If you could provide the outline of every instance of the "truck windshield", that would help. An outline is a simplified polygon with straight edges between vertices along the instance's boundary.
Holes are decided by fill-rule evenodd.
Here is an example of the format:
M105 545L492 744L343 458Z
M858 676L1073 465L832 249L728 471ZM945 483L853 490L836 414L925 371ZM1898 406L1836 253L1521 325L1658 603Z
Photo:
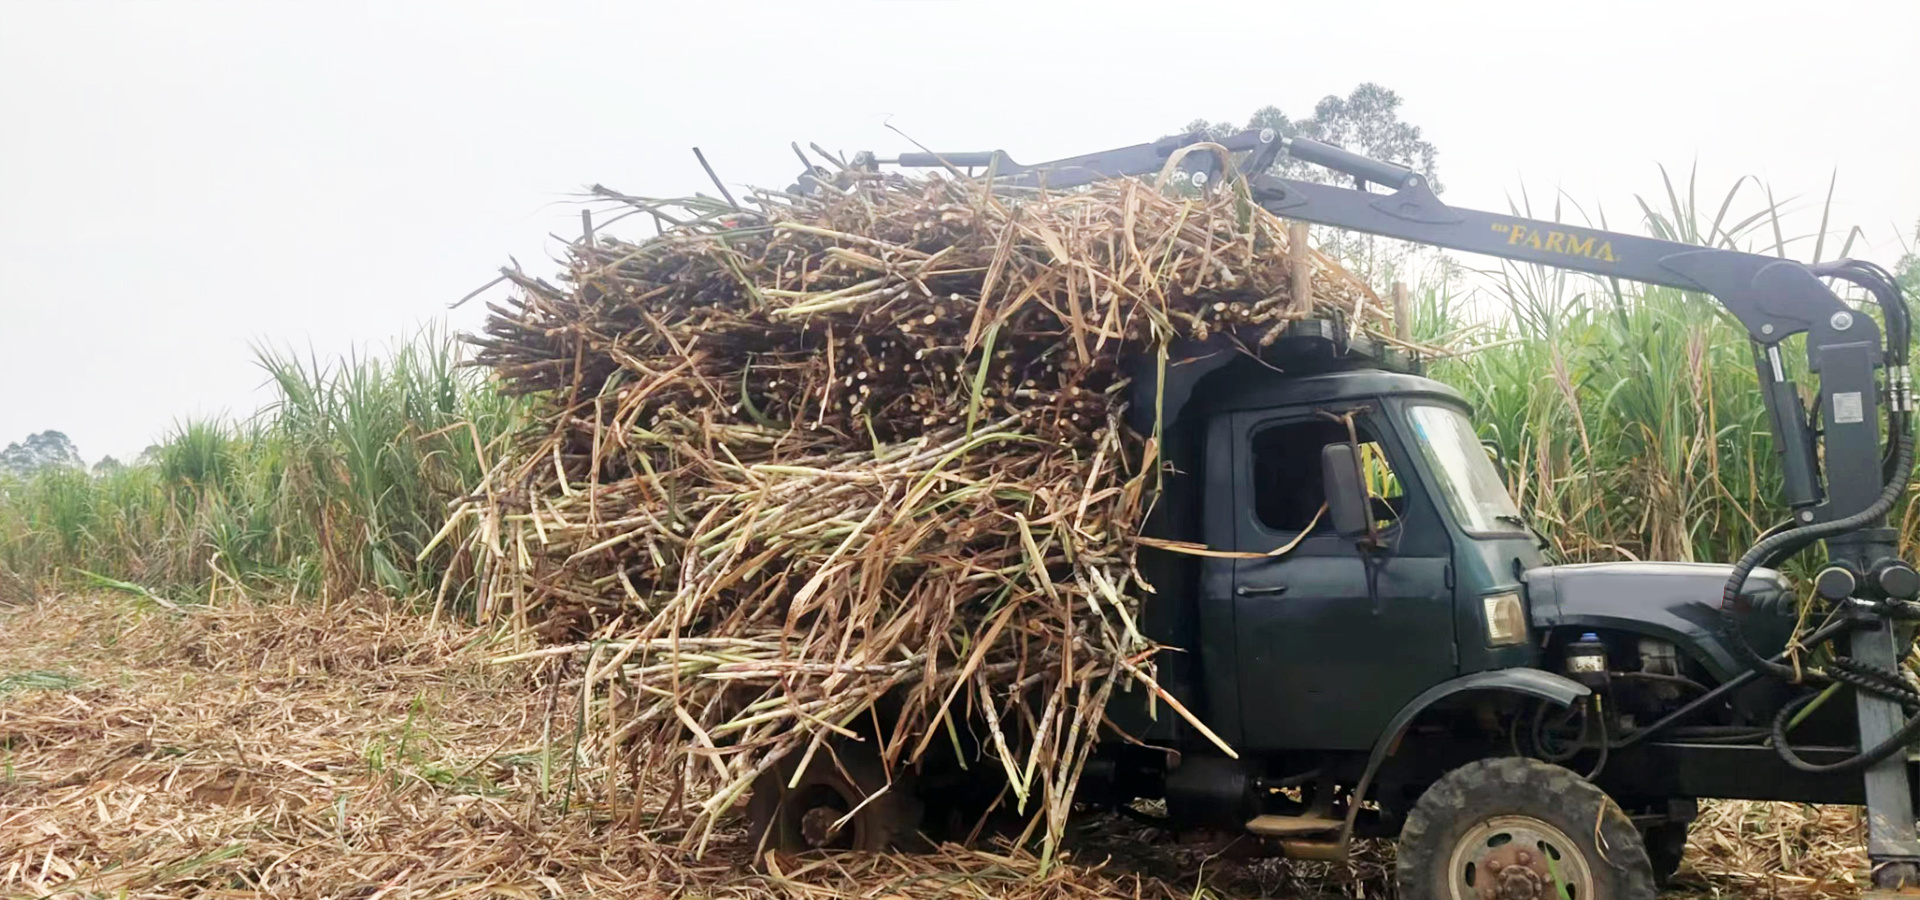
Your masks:
M1465 416L1451 407L1432 405L1411 406L1411 418L1421 450L1434 471L1439 488L1450 508L1468 532L1526 532L1526 524L1510 497L1500 476Z

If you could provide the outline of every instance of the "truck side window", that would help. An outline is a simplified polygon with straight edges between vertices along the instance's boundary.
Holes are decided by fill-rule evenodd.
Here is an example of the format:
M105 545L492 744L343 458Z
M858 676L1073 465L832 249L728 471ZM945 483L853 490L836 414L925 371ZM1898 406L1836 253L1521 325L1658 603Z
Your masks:
M1326 498L1320 456L1327 444L1346 442L1349 438L1345 424L1315 419L1276 424L1256 431L1251 439L1255 512L1261 524L1271 531L1283 533L1302 531L1312 522ZM1404 494L1380 444L1363 424L1357 430L1360 441L1359 450L1370 492L1374 495L1374 516L1381 528L1395 523L1404 509ZM1323 515L1315 530L1329 527Z

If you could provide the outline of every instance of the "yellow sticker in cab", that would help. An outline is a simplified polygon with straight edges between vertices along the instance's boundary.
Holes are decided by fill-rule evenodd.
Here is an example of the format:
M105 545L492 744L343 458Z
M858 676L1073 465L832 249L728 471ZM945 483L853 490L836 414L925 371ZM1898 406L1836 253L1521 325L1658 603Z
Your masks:
M1598 240L1592 235L1581 236L1574 233L1553 229L1537 229L1524 224L1495 222L1490 226L1494 232L1506 235L1508 246L1524 246L1545 252L1615 263L1617 258L1609 241Z

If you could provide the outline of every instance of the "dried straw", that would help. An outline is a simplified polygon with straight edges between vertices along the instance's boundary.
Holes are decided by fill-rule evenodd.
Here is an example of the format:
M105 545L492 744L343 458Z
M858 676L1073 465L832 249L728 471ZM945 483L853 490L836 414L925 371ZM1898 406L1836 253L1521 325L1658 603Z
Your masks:
M574 244L561 286L510 271L517 297L493 309L478 356L511 392L536 395L541 422L455 517L479 516L476 545L491 573L486 611L589 658L580 691L592 708L589 742L633 760L641 783L665 776L689 782L657 802L693 802L701 823L687 837L694 848L764 773L796 778L835 739L874 745L890 771L916 762L956 726L975 728L1010 788L1009 807L1037 817L1049 849L1059 839L1081 765L1102 733L1100 711L1114 690L1154 690L1153 647L1134 626L1145 585L1134 566L1138 526L1158 484L1157 423L1145 434L1127 428L1130 377L1162 378L1171 342L1229 332L1256 346L1302 315L1328 316L1391 341L1382 299L1322 256L1306 255L1315 307L1295 308L1285 224L1232 190L1180 197L1128 179L1065 194L997 195L968 180L848 174L817 198L758 192L755 214L700 200L651 201L598 191L677 225L639 244L600 236ZM1213 734L1168 696L1162 708Z
M1682 881L1728 896L1804 900L1857 897L1866 886L1863 874L1867 867L1864 820L1858 807L1740 801L1703 803L1702 814L1691 829Z
M863 897L882 884L896 897L1000 896L1030 898L1182 895L1149 879L1068 866L1040 878L1037 858L1021 851L948 848L927 856L786 859L751 868L752 847L733 828L706 861L695 865L617 817L585 765L576 770L565 741L542 741L573 728L566 703L554 704L551 673L490 665L491 636L396 612L377 598L363 598L354 609L253 605L175 613L122 598L56 597L8 614L0 627L0 732L5 760L0 786L0 897L636 897Z

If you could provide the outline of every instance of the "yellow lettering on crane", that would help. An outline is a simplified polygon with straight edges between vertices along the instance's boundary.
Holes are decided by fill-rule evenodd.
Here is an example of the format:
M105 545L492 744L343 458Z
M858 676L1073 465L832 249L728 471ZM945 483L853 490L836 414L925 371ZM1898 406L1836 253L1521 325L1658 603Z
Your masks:
M1601 240L1594 235L1582 235L1576 232L1553 229L1540 230L1518 222L1496 222L1491 225L1493 232L1506 235L1508 246L1524 246L1541 252L1606 262L1619 261L1610 241Z

